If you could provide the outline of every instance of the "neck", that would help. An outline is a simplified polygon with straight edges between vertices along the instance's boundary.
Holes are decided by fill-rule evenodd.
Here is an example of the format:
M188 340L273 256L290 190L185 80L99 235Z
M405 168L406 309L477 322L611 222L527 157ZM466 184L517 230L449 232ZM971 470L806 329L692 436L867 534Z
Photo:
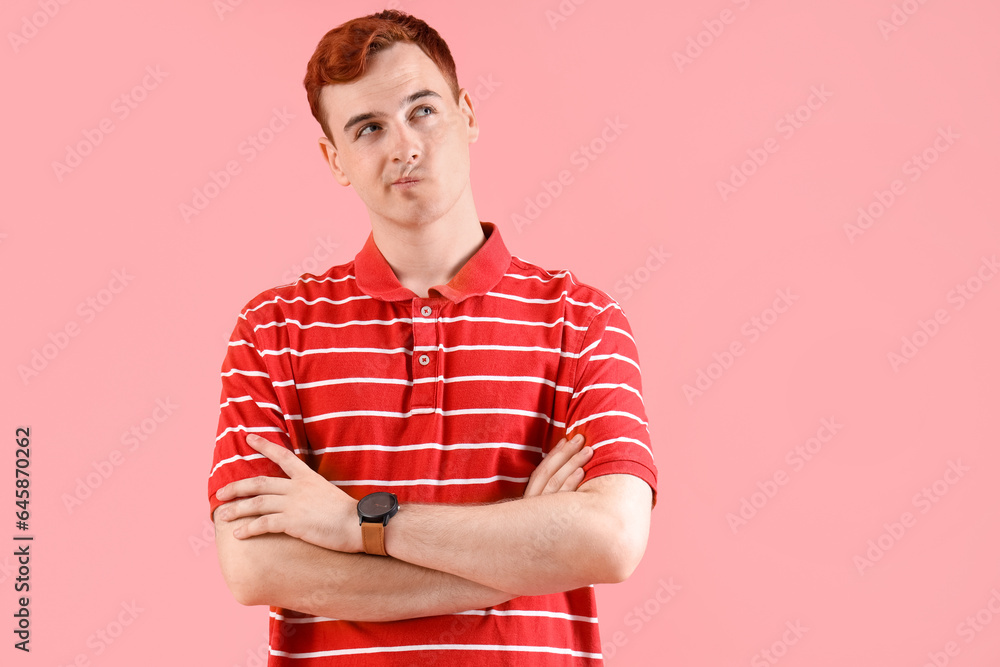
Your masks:
M485 242L486 238L474 207L470 207L463 211L452 210L451 214L430 223L407 225L372 218L372 231L374 241L401 284L421 298L429 298L429 288L448 283Z

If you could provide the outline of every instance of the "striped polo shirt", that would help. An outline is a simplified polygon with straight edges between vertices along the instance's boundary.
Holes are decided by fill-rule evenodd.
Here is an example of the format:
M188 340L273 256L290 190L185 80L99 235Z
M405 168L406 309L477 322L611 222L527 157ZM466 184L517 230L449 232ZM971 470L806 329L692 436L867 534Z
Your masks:
M585 467L585 480L616 472L640 477L656 492L656 473L643 401L637 348L621 306L605 292L579 282L569 270L548 271L510 254L493 222L480 222L487 239L448 284L432 287L423 299L401 284L370 236L353 261L263 292L247 304L238 317L222 367L222 394L214 460L207 485L212 512L219 504L214 492L232 481L256 475L285 476L279 468L245 444L246 435L253 432L285 445L326 478L357 499L380 489L394 492L401 503L480 503L522 497L531 472L560 438L582 433L595 452ZM442 665L602 665L594 590L592 586L556 594L519 597L491 608L389 623L341 621L271 607L269 665Z

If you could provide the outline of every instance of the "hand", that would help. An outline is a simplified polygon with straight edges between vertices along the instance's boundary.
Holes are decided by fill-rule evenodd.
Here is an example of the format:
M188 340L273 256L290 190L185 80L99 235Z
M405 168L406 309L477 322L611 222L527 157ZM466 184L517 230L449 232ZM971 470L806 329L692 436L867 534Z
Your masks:
M593 451L591 447L583 447L584 437L579 433L571 440L561 439L531 474L523 498L565 491L575 491L584 479L583 465L591 458Z
M271 442L255 434L247 436L247 444L281 467L289 478L258 476L237 481L227 485L215 494L220 501L243 497L221 506L215 514L222 519L230 521L244 517L257 517L234 531L234 538L243 539L267 533L282 533L330 550L351 553L363 552L363 547L356 509L357 501L312 469L285 447Z

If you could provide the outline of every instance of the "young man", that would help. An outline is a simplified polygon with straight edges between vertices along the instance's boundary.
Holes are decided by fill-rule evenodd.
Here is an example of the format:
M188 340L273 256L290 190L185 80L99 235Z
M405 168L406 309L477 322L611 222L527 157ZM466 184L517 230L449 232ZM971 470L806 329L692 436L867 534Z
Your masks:
M209 491L222 573L239 603L270 606L270 665L581 665L602 663L593 584L619 582L629 577L644 553L657 480L641 393L637 350L626 318L616 301L563 271L552 273L509 254L496 224L480 221L472 199L469 148L480 132L468 93L458 85L450 52L436 32L417 18L389 10L346 23L324 35L308 67L305 83L313 113L324 129L320 150L339 184L352 186L368 208L373 232L353 261L265 292L249 302L238 319L222 369L222 405Z

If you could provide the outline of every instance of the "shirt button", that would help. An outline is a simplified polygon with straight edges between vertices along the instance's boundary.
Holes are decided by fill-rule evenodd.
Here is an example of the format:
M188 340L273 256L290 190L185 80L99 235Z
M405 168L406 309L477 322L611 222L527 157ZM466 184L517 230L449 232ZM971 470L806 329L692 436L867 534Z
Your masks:
M427 317L431 316L432 312L433 312L431 307L426 305L422 307L421 312L422 316Z
M422 354L419 358L418 360L420 364L424 366L428 365L428 364L430 360L428 355L424 354Z

